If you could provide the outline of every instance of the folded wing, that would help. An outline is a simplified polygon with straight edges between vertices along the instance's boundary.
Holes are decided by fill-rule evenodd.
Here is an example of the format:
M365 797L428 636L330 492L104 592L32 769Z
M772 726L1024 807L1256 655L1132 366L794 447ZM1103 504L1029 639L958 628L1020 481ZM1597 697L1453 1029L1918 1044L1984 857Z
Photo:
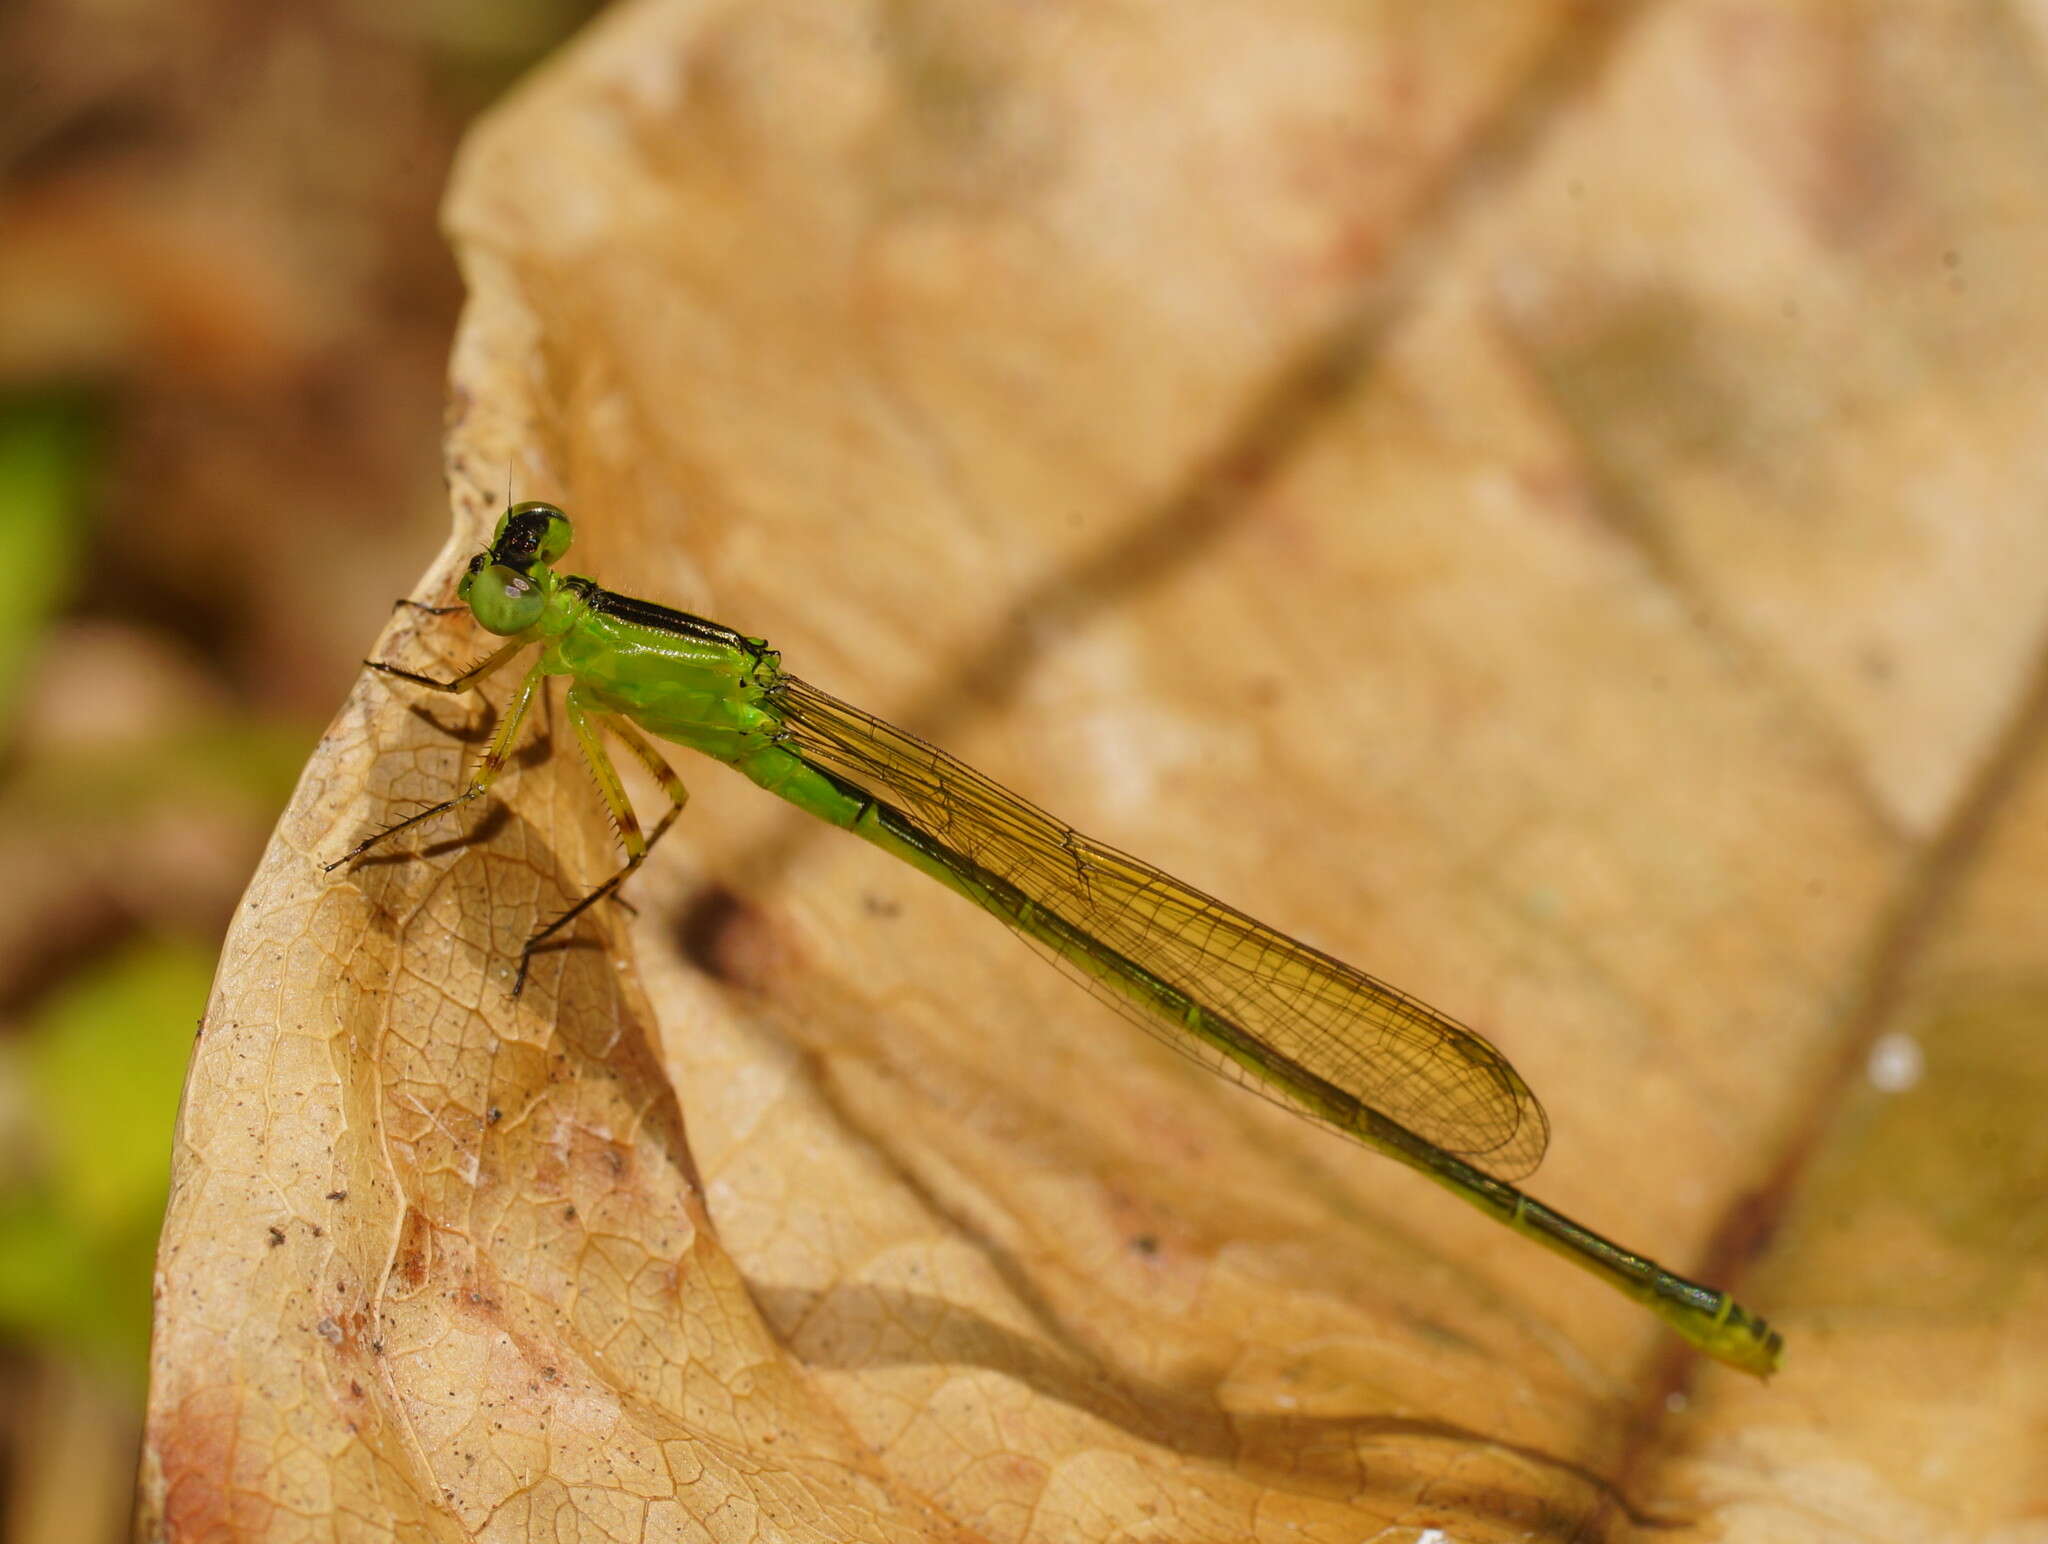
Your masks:
M997 878L1314 1074L1425 1139L1506 1181L1534 1171L1548 1143L1548 1122L1538 1100L1504 1057L1481 1036L1394 988L1301 943L1151 866L1084 836L941 750L787 675L774 689L788 747L859 785L954 854ZM1178 1024L1113 991L1096 978L1069 967L1069 973L1135 1023L1211 1069L1295 1110L1294 1103ZM1069 963L1040 944L1056 965Z

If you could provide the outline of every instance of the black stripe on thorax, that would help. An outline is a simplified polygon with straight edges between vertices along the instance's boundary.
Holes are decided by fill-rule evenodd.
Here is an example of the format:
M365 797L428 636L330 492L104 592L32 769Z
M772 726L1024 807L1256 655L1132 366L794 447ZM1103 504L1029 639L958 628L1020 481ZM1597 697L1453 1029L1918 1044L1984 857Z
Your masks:
M592 611L627 624L710 642L757 657L761 652L753 641L726 627L697 616L607 590L593 581L582 578L569 578L564 583L588 604Z

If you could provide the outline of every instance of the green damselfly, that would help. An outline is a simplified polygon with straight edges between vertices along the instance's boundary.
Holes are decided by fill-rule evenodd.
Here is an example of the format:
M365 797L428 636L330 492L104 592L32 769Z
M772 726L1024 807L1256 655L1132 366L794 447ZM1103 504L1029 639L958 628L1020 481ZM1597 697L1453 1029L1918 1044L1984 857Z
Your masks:
M689 747L730 765L770 792L907 862L1008 925L1132 1020L1223 1075L1405 1164L1643 1304L1708 1355L1758 1376L1776 1370L1782 1337L1727 1295L1684 1279L1544 1206L1512 1184L1534 1170L1548 1145L1549 1121L1525 1082L1487 1040L1417 1000L1065 825L944 752L783 672L777 651L721 625L555 572L573 532L561 509L538 501L512 505L459 583L458 598L477 623L507 642L451 681L377 661L373 669L438 691L461 692L537 647L467 785L453 797L368 837L326 868L345 866L393 836L482 796L504 765L535 696L548 675L569 675L566 717L625 845L625 866L525 942L513 991L523 989L534 951L623 884L684 810L687 791L647 736ZM654 828L644 833L601 738L608 733L648 770L670 801Z

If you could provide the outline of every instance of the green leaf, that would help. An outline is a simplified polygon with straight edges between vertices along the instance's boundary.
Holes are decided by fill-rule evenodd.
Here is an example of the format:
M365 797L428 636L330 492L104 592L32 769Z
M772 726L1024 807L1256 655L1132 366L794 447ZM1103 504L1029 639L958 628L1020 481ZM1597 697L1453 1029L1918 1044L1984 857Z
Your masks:
M0 399L0 551L7 554L10 603L0 609L0 736L12 720L30 654L48 619L68 600L84 536L83 505L88 476L95 458L97 415L86 399L74 393L43 392Z
M33 1335L57 1335L109 1354L139 1370L148 1332L151 1254L165 1198L171 1137L195 1022L204 1009L213 967L204 949L181 943L145 940L48 997L28 1025L20 1063L39 1152L30 1179L0 1194L0 1324Z

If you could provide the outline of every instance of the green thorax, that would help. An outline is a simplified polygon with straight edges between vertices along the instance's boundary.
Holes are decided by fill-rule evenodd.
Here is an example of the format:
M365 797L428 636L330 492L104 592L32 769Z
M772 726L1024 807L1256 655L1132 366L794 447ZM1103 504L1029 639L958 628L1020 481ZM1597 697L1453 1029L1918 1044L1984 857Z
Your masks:
M582 695L604 709L625 715L656 736L728 761L765 742L780 726L770 696L779 676L779 655L761 640L746 637L705 619L608 591L586 578L563 578L549 616L561 615L566 625L549 637L542 658L546 671L571 675Z
M530 502L512 506L501 519L488 550L475 556L457 590L482 627L501 636L523 636L543 645L541 669L572 677L578 694L596 707L628 717L652 734L729 762L765 745L780 725L771 696L780 675L778 654L764 643L697 616L611 592L590 579L558 574L553 566L569 547L572 528L565 514L550 504Z

